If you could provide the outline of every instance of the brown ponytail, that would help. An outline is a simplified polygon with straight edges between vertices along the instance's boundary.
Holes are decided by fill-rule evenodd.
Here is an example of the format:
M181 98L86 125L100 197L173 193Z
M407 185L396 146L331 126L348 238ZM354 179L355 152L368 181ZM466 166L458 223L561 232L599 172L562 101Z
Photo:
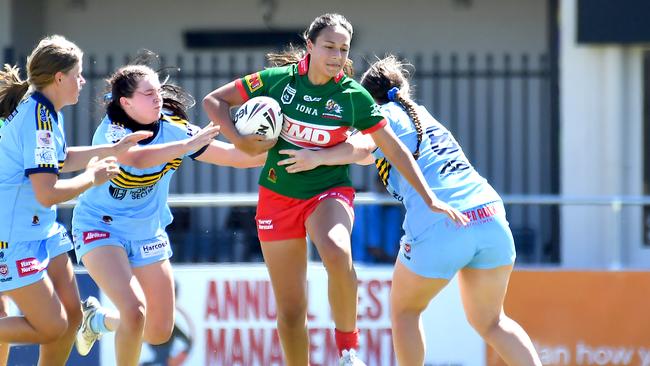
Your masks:
M5 63L4 68L0 73L0 118L6 119L16 108L29 89L29 83L25 80L21 80L19 74L19 69Z
M384 104L393 101L401 105L409 116L415 127L417 134L417 140L416 151L412 154L416 160L419 156L419 148L422 140L423 134L421 122L417 110L417 106L410 96L410 87L408 77L411 75L407 69L407 64L400 61L393 55L388 56L373 63L365 73L361 76L361 84L366 88L373 98L379 104ZM389 98L389 92L393 87L398 89L393 98Z

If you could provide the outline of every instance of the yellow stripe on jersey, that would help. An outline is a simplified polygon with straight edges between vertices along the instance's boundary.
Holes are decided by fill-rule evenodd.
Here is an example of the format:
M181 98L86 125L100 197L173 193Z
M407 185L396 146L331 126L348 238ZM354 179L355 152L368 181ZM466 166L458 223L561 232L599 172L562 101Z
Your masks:
M391 164L385 159L387 158L376 159L375 164L377 168L379 177L384 185L385 187L388 183L389 175L391 167Z
M53 169L58 167L54 164L38 164L37 167L40 168L51 168Z
M58 164L58 170L62 170L64 166L64 161L59 161Z
M0 249L8 249L9 245L9 243L4 241L0 241Z
M163 119L171 123L173 123L178 124L183 126L187 126L188 122L188 121L178 116L174 115L170 116L166 115L163 115Z
M38 102L37 109L37 130L47 130L52 131L52 125L50 115L48 108L44 105Z
M172 161L167 163L160 172L143 175L133 175L120 168L120 174L111 180L112 183L121 188L127 189L144 187L153 185L159 181L168 171L178 169L182 162L182 159L175 159Z

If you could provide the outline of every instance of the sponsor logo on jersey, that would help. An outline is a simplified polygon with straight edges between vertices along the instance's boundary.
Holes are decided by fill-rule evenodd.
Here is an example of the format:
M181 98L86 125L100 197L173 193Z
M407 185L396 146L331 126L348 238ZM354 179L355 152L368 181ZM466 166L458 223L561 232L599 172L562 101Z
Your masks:
M296 110L302 113L318 117L317 108L313 107L308 107L302 104L298 103L297 102L295 109Z
M323 98L319 97L313 97L308 95L304 95L303 100L307 102L316 102L321 100Z
M126 130L122 125L111 123L107 128L105 135L105 139L110 143L114 143L118 142L127 135L127 131Z
M126 196L127 190L125 189L116 187L112 185L109 185L109 192L112 198L119 200L121 200Z
M29 257L31 258L26 258L16 261L16 265L18 272L19 277L22 277L34 274L40 272L43 268L39 260L33 257Z
M304 122L285 116L281 137L286 141L294 145L304 148L319 148L332 146L344 141L348 138L346 132L350 129L346 126L332 126L322 125Z
M325 108L326 112L323 112L322 116L326 118L336 119L340 119L342 118L343 108L337 103L332 99L329 99L326 104Z
M272 230L274 227L272 221L272 219L258 219L258 229L261 230Z
M155 186L155 183L154 185L148 186L143 187L130 190L131 199L136 200L138 200L146 197L154 190Z
M293 100L295 96L296 93L296 89L292 88L289 84L287 84L284 89L282 93L281 100L283 104L290 104Z
M411 255L410 257L411 249L411 245L408 243L403 243L403 255L407 260L411 260Z
M256 73L252 74L246 75L244 79L250 92L254 92L258 90L263 86L263 82L262 81L259 73Z
M320 145L327 145L331 139L329 131L301 125L301 124L288 122L284 124L283 129L283 133L295 139L309 142Z
M48 112L46 108L39 108L39 118L42 122L46 122L48 119Z
M4 121L4 125L6 125L10 122L11 122L13 118L17 115L18 111L17 107Z
M270 182L275 183L277 182L277 175L274 169L275 168L270 168L267 178Z
M141 255L144 258L155 256L162 254L166 252L166 247L168 246L168 242L165 240L157 242L145 244L143 244L140 249Z
M52 132L47 130L37 130L36 133L36 147L41 148L47 148L54 149L54 145L53 136Z
M83 232L83 234L82 239L84 244L88 244L92 242L97 240L109 238L110 237L110 233L102 231L94 230L92 231Z
M459 173L472 167L465 161L461 160L451 160L446 163L440 171L440 176L447 176Z
M55 149L48 147L36 147L34 151L35 163L39 165L47 165L51 164L54 165L58 165L58 162L56 158Z
M0 264L0 282L4 283L12 280L12 276L9 276L10 272L9 271L9 266L6 264Z

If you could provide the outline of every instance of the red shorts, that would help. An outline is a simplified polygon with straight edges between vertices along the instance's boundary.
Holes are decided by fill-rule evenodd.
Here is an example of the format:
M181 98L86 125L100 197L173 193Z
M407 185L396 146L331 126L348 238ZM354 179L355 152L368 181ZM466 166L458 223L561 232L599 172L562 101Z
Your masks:
M302 238L307 237L305 225L307 219L316 208L321 201L331 198L338 199L344 202L352 208L355 194L355 190L351 187L338 187L330 189L309 199L297 199L281 195L270 190L261 186L259 188L259 197L256 218L259 241L264 242Z

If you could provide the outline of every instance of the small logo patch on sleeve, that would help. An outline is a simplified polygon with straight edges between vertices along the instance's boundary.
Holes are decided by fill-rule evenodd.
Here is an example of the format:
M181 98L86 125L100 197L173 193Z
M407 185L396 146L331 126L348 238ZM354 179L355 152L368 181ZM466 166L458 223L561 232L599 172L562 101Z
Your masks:
M254 92L260 89L263 85L259 72L251 74L245 76L245 81L248 88L250 92Z

